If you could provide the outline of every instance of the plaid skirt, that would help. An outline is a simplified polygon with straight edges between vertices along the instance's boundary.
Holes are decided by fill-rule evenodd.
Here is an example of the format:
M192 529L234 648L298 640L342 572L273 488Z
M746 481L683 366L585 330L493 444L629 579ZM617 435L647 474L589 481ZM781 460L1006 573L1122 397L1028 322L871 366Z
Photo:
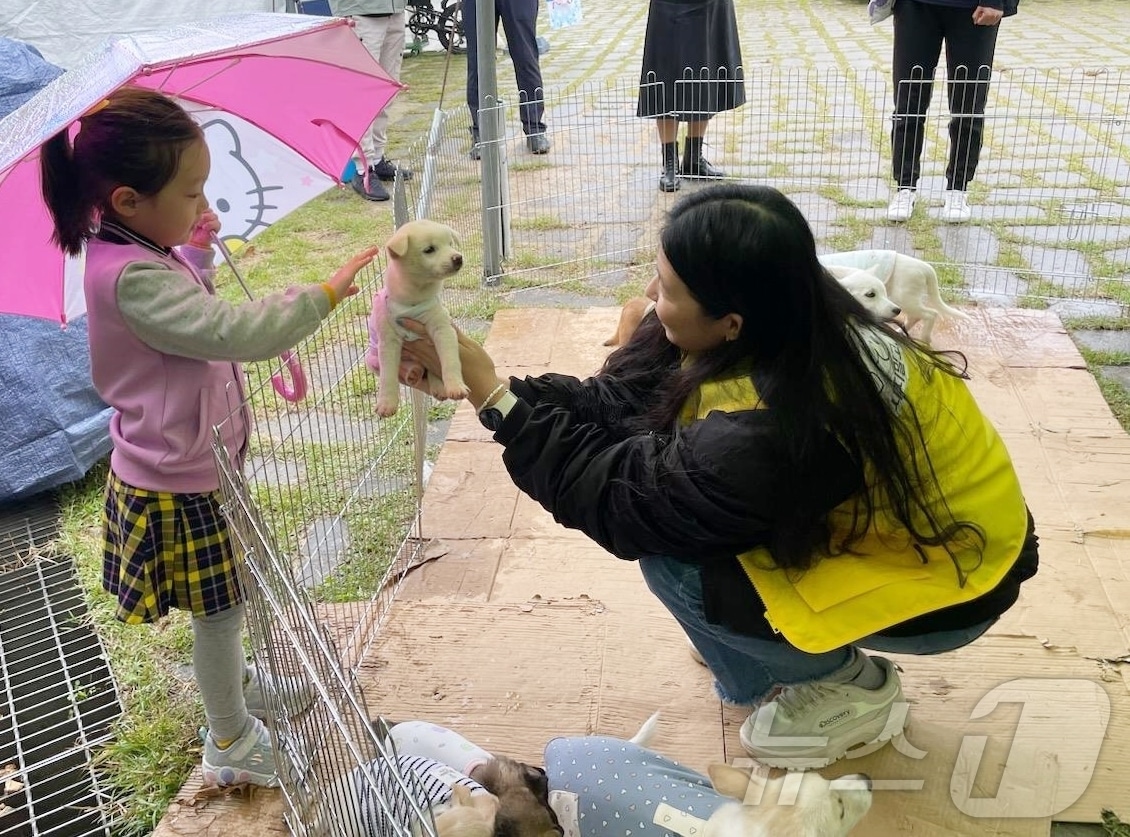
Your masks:
M103 528L104 552L102 587L117 599L116 619L132 624L157 621L175 607L202 616L225 611L242 600L227 524L220 510L219 492L184 494L138 489L123 482L111 470L107 483Z

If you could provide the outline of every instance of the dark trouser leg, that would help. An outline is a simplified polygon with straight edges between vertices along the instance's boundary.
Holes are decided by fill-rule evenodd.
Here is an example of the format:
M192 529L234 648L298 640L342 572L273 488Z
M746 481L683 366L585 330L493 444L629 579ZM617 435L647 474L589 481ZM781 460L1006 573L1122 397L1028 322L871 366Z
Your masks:
M956 9L942 9L947 19L945 37L948 81L947 85L950 114L949 132L950 144L946 173L948 189L964 191L973 177L978 164L983 139L984 117L998 30L997 26L976 26L966 10Z
M461 6L467 47L466 56L467 77L466 90L467 103L470 111L472 124L471 130L474 143L478 141L478 131L479 89L477 71L477 55L478 51L477 36L477 13L475 0L464 0ZM498 19L498 10L496 5L496 30ZM493 50L494 42L486 47Z
M920 174L920 162L924 141L925 116L931 100L933 77L941 51L943 30L937 14L940 7L909 0L899 0L894 9L893 81L895 86L895 107L892 123L892 175L899 188L915 188Z
M519 95L521 124L526 135L545 133L543 84L537 47L537 18L540 6L539 0L496 0L514 69Z

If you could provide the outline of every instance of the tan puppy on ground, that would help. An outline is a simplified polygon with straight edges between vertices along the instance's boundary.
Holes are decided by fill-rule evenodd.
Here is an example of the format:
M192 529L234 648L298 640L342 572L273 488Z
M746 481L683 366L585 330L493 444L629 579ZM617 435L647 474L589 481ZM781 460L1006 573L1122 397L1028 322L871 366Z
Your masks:
M399 376L403 342L419 337L396 323L399 319L408 318L420 322L435 345L442 365L442 380L432 380L432 394L438 398L462 399L470 392L463 379L458 350L458 339L449 314L438 299L444 280L458 272L464 263L458 236L450 227L429 220L421 219L408 222L397 229L385 246L388 259L382 288L375 294L368 323L370 342L365 362L378 375L379 383L376 411L381 418L393 415L399 407Z
M615 334L603 342L604 346L621 346L625 344L634 332L642 320L655 304L652 300L644 296L637 296L629 299L623 305Z
M436 834L440 837L492 837L499 808L499 800L491 794L472 794L468 787L457 784L452 787L453 795L446 808L437 813L433 811ZM413 837L419 837L424 833L418 823L413 823Z

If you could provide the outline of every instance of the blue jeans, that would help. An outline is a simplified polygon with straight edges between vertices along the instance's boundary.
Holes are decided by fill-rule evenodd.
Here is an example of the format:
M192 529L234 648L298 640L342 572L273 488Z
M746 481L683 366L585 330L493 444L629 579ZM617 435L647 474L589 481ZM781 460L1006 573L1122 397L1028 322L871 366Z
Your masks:
M983 634L997 619L990 620L967 628L906 637L866 637L856 644L820 654L807 653L785 642L746 635L707 621L704 614L701 578L696 565L665 557L642 558L638 563L648 586L680 624L716 679L716 690L724 701L738 705L757 705L775 686L816 681L830 677L853 662L856 647L881 652L924 655L942 653L967 645Z

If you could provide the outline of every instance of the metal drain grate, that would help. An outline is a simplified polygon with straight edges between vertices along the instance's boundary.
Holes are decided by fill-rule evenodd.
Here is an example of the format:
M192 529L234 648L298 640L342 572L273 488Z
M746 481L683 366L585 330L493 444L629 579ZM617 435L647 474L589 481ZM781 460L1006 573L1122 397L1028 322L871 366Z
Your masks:
M19 562L42 549L58 534L60 511L58 498L53 494L42 494L14 504L0 505L0 569L7 569L15 562Z
M92 762L97 747L109 739L112 724L122 710L100 640L90 624L72 560L49 560L25 555L23 564L0 573L0 814L0 835L14 837L109 835L112 818Z

